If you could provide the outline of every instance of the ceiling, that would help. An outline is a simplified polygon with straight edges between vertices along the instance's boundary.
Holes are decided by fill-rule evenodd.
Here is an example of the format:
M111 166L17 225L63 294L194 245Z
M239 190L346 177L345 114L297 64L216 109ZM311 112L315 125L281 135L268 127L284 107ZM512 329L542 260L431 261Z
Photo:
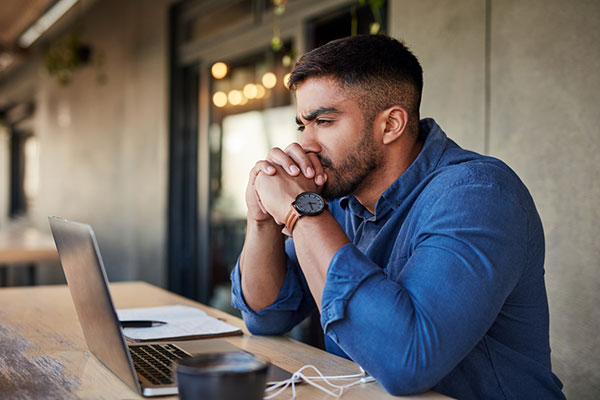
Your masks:
M1 0L2 4L0 8L0 51L14 49L16 46L16 42L20 34L28 28L37 18L41 16L55 0Z

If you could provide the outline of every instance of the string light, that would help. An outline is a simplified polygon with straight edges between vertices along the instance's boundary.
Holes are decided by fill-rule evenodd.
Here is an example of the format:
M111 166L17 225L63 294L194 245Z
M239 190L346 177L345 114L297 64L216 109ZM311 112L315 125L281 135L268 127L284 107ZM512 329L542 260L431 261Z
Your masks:
M230 104L235 105L239 105L242 103L243 99L243 95L241 91L237 90L231 90L228 95L227 97L229 101Z
M291 77L291 73L288 73L284 75L283 79L283 83L285 86L285 87L289 89L289 78Z
M216 107L220 108L224 107L227 103L228 99L227 98L227 94L221 91L218 91L214 93L213 98L213 103Z
M225 63L221 62L217 62L211 66L211 73L214 78L217 79L221 79L225 77L227 75L228 71L228 67Z
M258 99L262 99L266 94L266 91L264 86L260 84L256 84L257 92L256 98Z
M273 89L277 84L277 76L271 72L267 72L261 78L262 83L248 83L244 85L243 89L233 89L228 92L218 91L213 94L212 100L214 105L220 109L228 105L235 106L246 105L250 100L257 99L261 99L267 96L267 89ZM223 62L219 62L212 65L211 72L215 79L219 79L223 77L227 74L227 67ZM291 73L287 73L283 78L283 82L286 87Z
M271 89L271 88L275 87L277 80L277 78L275 74L271 72L268 72L264 74L262 78L262 82L265 88Z
M257 97L258 91L257 86L251 83L249 83L244 86L243 90L243 94L249 99L253 99Z

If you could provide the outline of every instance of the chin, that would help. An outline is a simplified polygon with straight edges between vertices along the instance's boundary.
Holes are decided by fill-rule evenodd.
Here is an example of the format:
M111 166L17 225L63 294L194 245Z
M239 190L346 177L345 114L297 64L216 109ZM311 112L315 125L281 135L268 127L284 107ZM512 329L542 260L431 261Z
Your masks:
M329 202L336 199L346 196L352 192L347 191L339 190L339 188L334 188L328 187L327 182L323 187L322 191L321 192L322 197L326 199Z

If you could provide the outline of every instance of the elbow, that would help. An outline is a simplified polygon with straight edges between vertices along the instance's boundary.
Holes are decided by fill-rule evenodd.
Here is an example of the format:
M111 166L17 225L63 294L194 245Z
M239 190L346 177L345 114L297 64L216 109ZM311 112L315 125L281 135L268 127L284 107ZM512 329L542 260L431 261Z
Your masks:
M431 389L443 378L433 371L425 369L417 369L417 370L401 368L384 368L379 376L374 376L384 389L390 394L394 396L412 395L422 393Z
M265 336L272 335L281 335L289 331L289 328L273 321L269 321L267 320L250 317L243 315L246 326L249 332L253 335Z
M406 380L401 377L397 377L396 379L381 380L377 379L377 380L382 386L390 395L397 396L402 396L418 394L425 392L431 389L435 384L427 381L417 380L414 379L410 380Z
M273 329L273 327L266 325L251 323L246 322L246 326L249 332L253 335L265 336L272 335L279 335L284 333L286 332L280 332L279 330Z

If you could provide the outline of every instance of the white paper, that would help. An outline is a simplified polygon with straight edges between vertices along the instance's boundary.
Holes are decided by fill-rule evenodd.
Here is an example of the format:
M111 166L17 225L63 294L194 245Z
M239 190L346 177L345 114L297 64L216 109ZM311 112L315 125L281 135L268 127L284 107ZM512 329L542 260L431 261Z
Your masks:
M167 323L159 326L144 328L122 328L125 336L133 340L153 340L175 338L190 336L215 335L230 333L240 331L240 329L208 315L202 310L192 307L181 305L142 308L122 309L117 310L118 320L143 320L162 321Z

